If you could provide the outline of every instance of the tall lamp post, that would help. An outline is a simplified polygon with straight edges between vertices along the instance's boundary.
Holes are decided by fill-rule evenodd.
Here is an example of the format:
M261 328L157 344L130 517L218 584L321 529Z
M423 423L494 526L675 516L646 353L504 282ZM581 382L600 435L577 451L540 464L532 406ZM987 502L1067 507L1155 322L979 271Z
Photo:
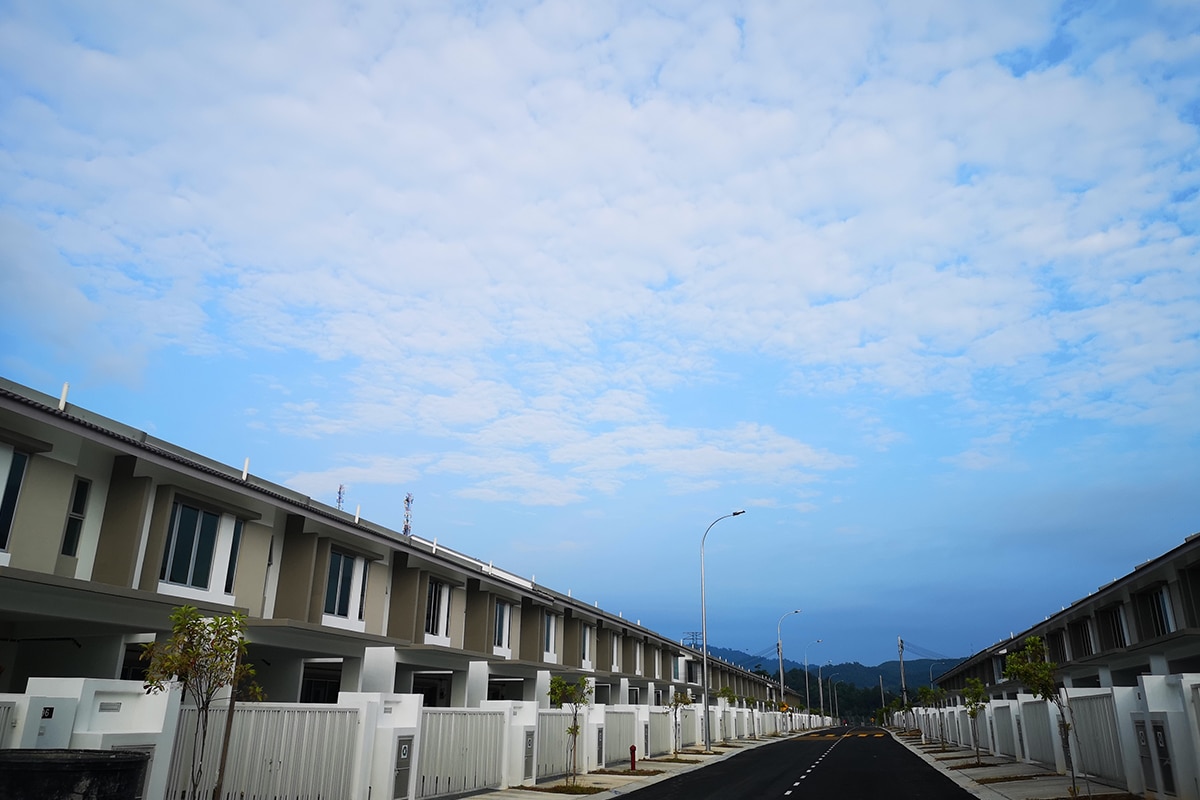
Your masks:
M809 683L809 677L807 653L807 647L816 644L822 643L823 639L818 639L805 646L804 651L805 676L806 686L806 713L811 709Z
M819 704L821 723L823 726L824 722L823 683L822 676L823 665L819 665L818 672ZM826 663L831 665L831 661Z
M783 663L781 636L781 624L784 619L790 615L802 613L802 610L797 609L792 611L787 612L781 616L777 624L777 651L779 663L779 686L780 688L779 701L782 705L784 701L785 693Z
M701 564L702 635L702 672L703 696L702 717L703 723L705 752L711 752L711 736L708 717L709 685L706 620L704 563L704 546L706 538L709 532L716 523L724 519L744 514L745 510L738 510L718 518L709 525L702 538L700 550Z
M833 673L826 679L829 683L831 695L831 702L830 706L831 718L835 717L836 713L834 709L834 688L835 684L833 679L840 673Z

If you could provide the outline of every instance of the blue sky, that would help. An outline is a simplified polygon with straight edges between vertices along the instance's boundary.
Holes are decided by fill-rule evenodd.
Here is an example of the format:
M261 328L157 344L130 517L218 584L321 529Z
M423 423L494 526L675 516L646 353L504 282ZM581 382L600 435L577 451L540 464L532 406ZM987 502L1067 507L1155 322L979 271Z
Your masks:
M773 646L782 613L786 654L839 661L893 659L897 635L935 653L965 655L1032 624L1200 530L1200 16L1195 3L389 3L62 3L0 2L0 373L53 395L70 380L72 401L201 453L333 503L339 483L365 518L400 529L405 493L414 494L413 531L676 636L699 629L699 542L709 522L736 508L748 513L715 526L706 547L710 642L754 652Z

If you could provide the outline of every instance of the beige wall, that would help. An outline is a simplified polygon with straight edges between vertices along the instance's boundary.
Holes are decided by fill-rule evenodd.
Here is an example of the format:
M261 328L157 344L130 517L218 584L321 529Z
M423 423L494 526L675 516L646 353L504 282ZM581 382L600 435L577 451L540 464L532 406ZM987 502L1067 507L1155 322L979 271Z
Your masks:
M406 566L406 559L395 556L393 560L390 603L387 636L411 642L415 640L418 629L416 622L418 618L423 620L424 597L421 591L421 571ZM422 612L418 617L418 608Z
M317 556L317 534L304 532L304 517L292 514L287 516L280 551L279 577L274 608L274 617L280 619L307 620L308 616Z
M236 605L246 608L252 617L263 617L263 601L267 579L266 568L271 538L273 532L270 526L257 522L244 522L234 583L234 594L236 598Z
M175 496L175 488L170 486L158 486L154 491L154 497L150 514L150 524L146 534L145 556L142 565L138 588L148 591L157 591L167 537L171 511Z
M122 455L114 458L92 573L92 580L124 587L134 587L134 572L145 518L152 489L152 481L146 477L134 477L133 473L137 460L134 456Z
M384 635L386 630L385 619L387 612L388 588L391 572L391 566L388 560L370 562L367 587L365 618L365 632L380 635Z

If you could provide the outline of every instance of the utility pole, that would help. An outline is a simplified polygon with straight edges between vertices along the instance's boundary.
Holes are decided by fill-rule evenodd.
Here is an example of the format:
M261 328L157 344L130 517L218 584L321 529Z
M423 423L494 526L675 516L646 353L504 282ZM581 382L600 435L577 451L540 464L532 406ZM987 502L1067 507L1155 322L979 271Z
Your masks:
M900 666L900 674L902 697L902 702L906 708L908 705L908 701L905 678L903 657L904 651L904 643L902 638L898 637L899 660Z

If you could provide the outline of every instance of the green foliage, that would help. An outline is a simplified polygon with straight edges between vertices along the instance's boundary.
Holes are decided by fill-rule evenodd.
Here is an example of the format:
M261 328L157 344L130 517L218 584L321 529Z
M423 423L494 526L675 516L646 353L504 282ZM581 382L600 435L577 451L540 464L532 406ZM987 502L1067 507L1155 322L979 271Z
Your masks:
M1018 682L1039 698L1053 703L1059 711L1059 731L1066 763L1070 771L1072 779L1071 795L1075 795L1077 791L1075 772L1070 748L1069 733L1071 726L1069 701L1060 691L1054 677L1058 664L1049 660L1045 644L1039 636L1028 636L1021 648L1008 654L1003 674L1006 679Z
M979 746L978 717L983 708L985 708L989 700L984 684L976 677L967 677L963 694L963 701L970 719L975 747L977 766L981 763Z
M173 610L170 616L172 630L169 639L145 644L141 659L150 662L147 669L145 689L148 694L164 691L173 685L181 685L185 700L189 699L198 708L190 774L192 794L195 798L204 771L203 756L208 733L209 712L217 694L227 687L242 691L251 699L259 700L264 697L261 688L250 682L255 674L254 667L246 662L245 617L237 610L228 616L203 617L196 607L183 606Z
M567 729L568 737L568 762L570 766L567 782L573 785L578 774L577 755L578 736L581 731L579 715L583 708L590 706L593 689L586 677L581 676L575 681L570 681L560 676L552 676L549 691L550 703L557 708L569 707L572 717L572 724Z
M725 686L716 692L716 698L725 699L730 704L735 704L737 700L737 696L734 690L729 686Z

